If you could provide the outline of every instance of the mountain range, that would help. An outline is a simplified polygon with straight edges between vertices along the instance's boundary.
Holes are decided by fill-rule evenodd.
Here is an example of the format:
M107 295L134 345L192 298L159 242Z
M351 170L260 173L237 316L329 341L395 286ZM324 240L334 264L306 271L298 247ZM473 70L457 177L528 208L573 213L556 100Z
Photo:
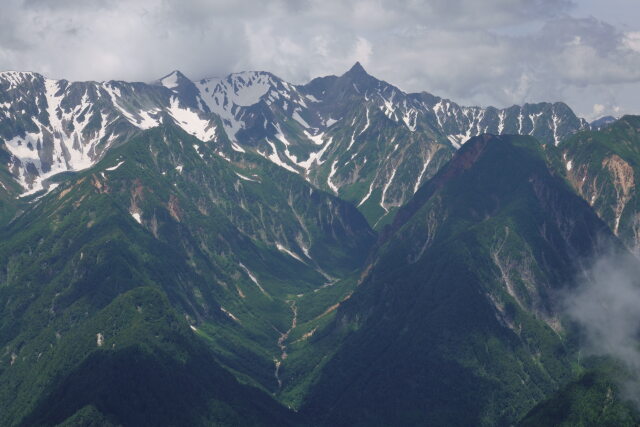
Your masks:
M528 104L504 109L465 107L425 92L408 94L367 74L360 64L356 64L342 76L317 78L305 85L292 85L267 72L248 72L193 82L177 70L152 84L120 82L74 82L51 80L35 73L7 72L0 74L0 135L10 158L9 171L23 186L23 194L38 191L47 185L46 179L60 172L86 169L100 160L111 147L119 145L138 131L152 128L169 120L200 140L215 145L218 156L229 159L238 153L253 152L292 172L298 173L315 186L356 204L374 226L389 222L394 211L412 196L423 182L434 174L468 138L484 133L533 135L541 141L557 144L567 136L590 125L561 103ZM223 129L227 139L221 141Z
M533 425L566 423L636 425L640 416L616 380L625 369L612 358L583 358L583 333L562 309L563 296L580 286L579 278L593 259L608 251L637 255L640 245L640 215L635 183L639 178L640 117L630 116L588 124L563 103L528 104L501 109L463 106L428 93L408 93L370 76L358 62L342 76L319 77L304 85L290 84L267 72L246 72L194 81L176 71L152 83L70 82L25 72L0 72L0 369L0 425L419 425Z

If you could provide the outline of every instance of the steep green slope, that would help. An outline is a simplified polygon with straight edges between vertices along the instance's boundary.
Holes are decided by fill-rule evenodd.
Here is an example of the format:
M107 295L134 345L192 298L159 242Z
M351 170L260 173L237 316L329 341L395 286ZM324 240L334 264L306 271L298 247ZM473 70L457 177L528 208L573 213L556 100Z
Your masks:
M607 227L550 167L546 152L534 138L487 135L470 140L436 176L421 188L408 204L400 209L392 226L387 228L357 290L339 308L331 324L310 342L318 347L340 336L344 345L324 367L303 406L303 412L334 425L406 425L426 423L433 425L500 425L513 423L572 376L572 349L563 338L566 333L555 305L556 290L571 281L577 268L576 260L592 255L599 239L614 239Z
M191 308L196 301L184 290L190 284L205 285L190 270L184 256L167 245L152 241L133 220L104 196L89 209L78 209L71 204L57 206L50 223L42 222L12 242L3 241L1 259L9 261L3 266L1 299L6 302L0 310L0 336L4 350L0 366L0 383L1 421L2 425L53 423L63 420L87 404L92 404L117 424L141 425L135 417L143 412L149 426L170 415L178 423L207 425L208 419L239 420L243 412L255 414L253 421L269 420L269 413L283 411L265 395L258 394L257 402L264 402L266 414L259 407L244 407L235 395L257 393L246 390L224 371L196 340L188 326L168 304L164 293L168 294L180 312L196 313ZM202 292L208 304L217 306L211 294ZM203 383L184 383L186 378L199 378ZM12 244L23 252L5 251ZM218 322L226 321L221 313Z
M2 147L0 147L0 227L3 226L13 218L18 211L21 204L17 197L21 191L20 185L14 180L9 170L6 166L9 162L11 155Z
M297 314L294 302L305 294L332 283L357 270L364 260L375 236L358 211L347 203L313 188L301 178L260 157L246 153L227 158L218 157L215 145L202 143L172 127L173 134L153 137L153 130L145 143L127 146L127 152L113 154L110 161L117 164L122 157L143 164L146 173L127 178L127 161L115 171L106 173L108 191L134 214L139 213L141 224L160 240L172 245L181 245L190 258L190 262L216 285L212 287L223 311L232 322L223 328L202 318L193 319L194 326L217 350L221 361L247 379L273 392L280 388L280 382L274 372L284 358L285 333L291 328ZM320 301L328 307L337 301ZM217 276L206 271L217 267ZM144 188L144 195L137 196L140 188Z
M106 421L118 425L142 426L140 425L292 425L296 417L259 390L238 384L233 376L217 364L209 351L171 307L166 297L152 287L140 287L122 294L76 329L56 342L57 349L51 358L44 356L39 359L30 375L38 383L47 382L47 392L35 401L35 408L21 421L21 425L55 425L66 420L69 425L77 425L80 419L101 424Z
M165 294L177 316L183 318L212 352L207 358L233 371L239 379L275 393L280 388L276 367L285 359L286 331L294 328L296 298L356 273L375 237L365 220L353 206L313 188L301 178L257 156L245 155L238 162L218 156L215 143L205 144L170 124L144 133L112 151L97 166L82 173L66 176L53 191L34 200L26 212L0 231L0 298L7 303L0 307L0 342L4 350L0 363L0 403L10 425L31 412L33 417L44 417L53 400L36 407L36 403L56 394L61 375L69 376L70 386L80 393L101 376L83 382L81 373L93 365L73 350L57 344L68 335L71 347L86 326L122 295L144 285ZM200 362L182 368L173 362L185 359L159 345L148 351L131 350L103 361L114 370L130 359L171 372L183 370L188 377ZM126 411L126 400L115 402L107 414L97 403L102 397L96 394L85 409L75 406L66 412L80 410L79 419L99 412L109 419L111 412ZM310 308L323 310L337 301L323 299ZM184 352L197 361L205 356ZM226 401L232 411L244 409ZM42 360L54 360L43 368ZM210 414L207 403L201 413ZM116 381L113 388L126 386ZM185 398L192 396L184 389Z
M640 196L636 189L636 183L640 182L640 116L626 116L614 123L596 131L581 132L570 138L561 146L569 180L580 195L585 199L626 245L636 253L640 250Z
M526 415L518 424L523 427L550 426L609 426L613 427L636 426L640 424L640 413L626 397L620 387L621 375L624 369L609 362L600 362L591 368L578 379L563 387L549 399L539 404Z

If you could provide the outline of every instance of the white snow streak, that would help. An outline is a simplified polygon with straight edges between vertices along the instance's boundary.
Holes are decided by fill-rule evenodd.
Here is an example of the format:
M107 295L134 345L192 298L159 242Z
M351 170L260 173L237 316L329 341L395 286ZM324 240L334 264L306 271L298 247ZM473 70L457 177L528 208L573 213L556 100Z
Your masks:
M264 295L268 295L267 293L260 284L257 279L245 265L241 263L239 263L239 265L245 272L251 280L259 289Z
M272 153L268 155L260 151L258 151L259 154L268 159L277 165L285 169L295 173L299 173L295 169L288 164L282 161L279 155L275 144L268 139L265 140L270 146L272 150Z
M431 156L429 156L424 164L422 169L416 182L414 186L414 195L418 190L424 174L426 171L429 165L431 160Z
M506 113L503 109L501 112L500 110L499 117L498 134L500 135L503 133L504 129L504 122L506 115Z
M278 250L292 257L298 261L306 264L298 255L291 251L281 244L280 243L276 243L276 246Z
M114 166L107 168L105 168L105 171L113 171L119 168L125 161L123 160Z
M334 160L331 166L331 170L327 178L327 184L336 195L339 193L339 188L332 182L332 178L335 174L337 171L336 165L338 161L338 159Z
M261 183L260 182L259 180L250 178L241 174L237 172L235 172L236 175L243 180L248 181Z
M383 188L382 194L380 202L380 206L386 211L384 212L388 212L388 210L386 207L384 202L386 197L386 193L392 182L394 178L397 171L397 166L392 172L392 173L388 181Z
M559 118L558 117L554 111L552 118L552 128L553 132L554 144L556 146L558 146L559 142L560 142L558 134L558 126L560 122Z
M359 207L365 203L368 200L372 193L375 180L374 178L371 183L369 187L368 193L367 193L357 206L358 207Z
M245 153L246 151L240 146L234 142L232 142L231 147L233 150L241 153Z

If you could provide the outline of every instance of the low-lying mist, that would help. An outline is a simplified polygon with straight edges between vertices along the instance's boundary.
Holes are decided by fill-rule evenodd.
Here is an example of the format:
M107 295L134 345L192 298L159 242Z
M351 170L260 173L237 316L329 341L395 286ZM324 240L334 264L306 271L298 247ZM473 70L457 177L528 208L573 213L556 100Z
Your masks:
M640 406L640 322L640 260L631 254L618 251L608 250L605 254L593 260L589 267L585 269L574 289L565 295L564 304L566 314L580 326L584 335L583 350L588 355L610 356L622 363L629 371L626 379L622 385L622 389L626 396Z

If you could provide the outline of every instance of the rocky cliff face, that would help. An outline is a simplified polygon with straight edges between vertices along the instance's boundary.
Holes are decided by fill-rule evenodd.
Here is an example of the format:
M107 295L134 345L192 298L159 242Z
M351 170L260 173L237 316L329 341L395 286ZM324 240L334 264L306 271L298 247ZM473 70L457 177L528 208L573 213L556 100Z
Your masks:
M636 185L640 177L638 169L640 162L640 119L636 116L626 116L601 130L581 132L570 138L561 148L567 176L574 188L592 207L626 245L636 253L640 252L640 206Z

